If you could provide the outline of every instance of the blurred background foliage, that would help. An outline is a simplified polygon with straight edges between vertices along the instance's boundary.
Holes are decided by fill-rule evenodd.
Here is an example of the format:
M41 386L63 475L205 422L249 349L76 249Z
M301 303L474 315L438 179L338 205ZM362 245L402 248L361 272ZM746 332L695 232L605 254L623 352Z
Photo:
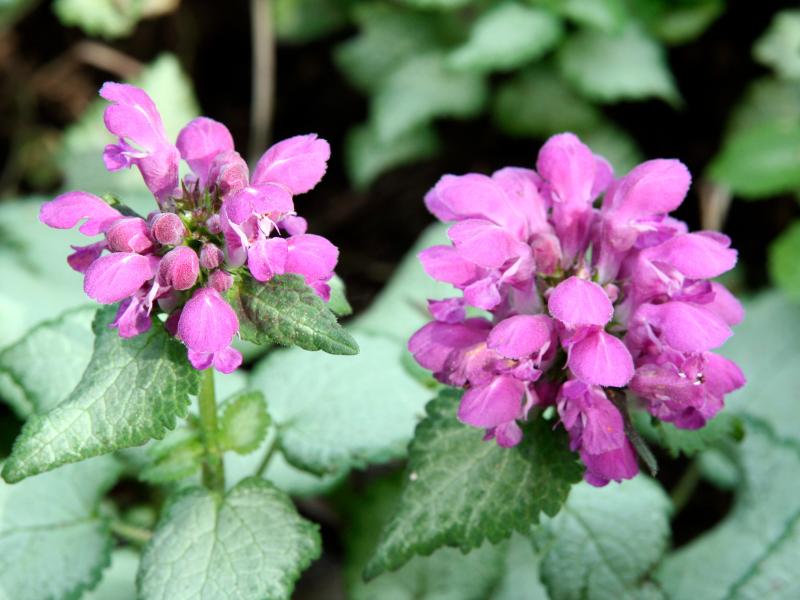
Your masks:
M88 359L92 344L80 278L63 263L78 234L46 230L36 219L39 203L68 188L116 194L144 214L151 202L135 172L105 173L100 154L108 139L96 90L105 79L129 80L147 89L158 104L171 137L197 113L226 122L241 149L311 130L332 141L333 159L324 182L297 206L314 229L341 247L340 269L356 314L349 324L365 352L352 362L294 350L267 353L249 347L250 368L219 383L223 397L249 387L264 390L274 423L286 435L266 476L296 497L302 512L322 524L326 552L300 583L298 598L384 598L524 599L585 597L797 598L800 585L794 569L800 553L800 233L800 10L789 1L659 0L257 0L223 3L185 0L0 0L0 400L0 456L5 454L23 419L65 398ZM740 251L740 265L728 284L748 300L748 317L724 352L742 364L750 384L730 398L728 414L744 424L745 440L735 443L726 424L711 430L707 440L684 440L665 430L649 432L662 468L655 483L644 478L604 492L579 486L562 514L543 524L531 541L521 537L465 555L447 548L365 585L358 576L396 499L405 446L432 393L430 380L411 368L402 340L425 321L424 301L450 292L425 276L413 255L444 236L421 204L423 195L443 172L489 171L508 164L531 166L542 140L571 129L612 162L619 176L643 158L676 157L687 163L696 180L679 215L693 226L725 230ZM183 429L144 450L119 453L116 466L96 463L115 482L107 499L75 508L75 515L113 514L129 525L151 528L166 491L196 477L196 439ZM131 598L138 555L127 546L117 548L94 598ZM108 486L79 468L55 471L42 485L47 494L67 494L73 485ZM18 485L13 510L0 501L0 567L4 536L36 489ZM270 440L253 455L225 457L232 484L254 469ZM68 538L35 538L40 542L69 554ZM0 590L24 585L0 568ZM21 556L45 573L50 556ZM55 523L60 515L36 514L37 523ZM32 327L45 322L26 342L16 342ZM34 398L22 393L21 382L38 390ZM76 309L54 325L46 324L67 309ZM165 487L149 492L142 480Z

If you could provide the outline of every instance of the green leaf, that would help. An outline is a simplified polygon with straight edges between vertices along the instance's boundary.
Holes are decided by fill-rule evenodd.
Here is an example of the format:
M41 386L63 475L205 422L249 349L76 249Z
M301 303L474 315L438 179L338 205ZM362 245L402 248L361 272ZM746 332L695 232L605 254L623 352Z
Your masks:
M771 277L774 284L782 290L791 300L800 301L800 251L800 222L796 221L775 240L769 245L769 259L768 264ZM2 364L2 356L0 356L0 367Z
M0 481L0 589L3 597L31 600L47 600L55 598L79 598L82 592L96 586L104 568L108 566L113 543L107 521L98 514L98 506L101 498L115 482L120 472L118 463L112 457L101 457L76 465L71 465L13 486Z
M335 0L276 0L273 5L276 33L280 41L296 43L306 43L316 40L332 33L346 25L348 20L348 7L349 1Z
M400 0L404 3L410 6L426 9L431 8L445 10L459 8L465 6L474 2L474 0Z
M670 0L661 0L655 3L657 7L646 21L650 29L656 37L668 44L674 45L688 42L700 36L725 10L725 0L691 0L684 2L674 2Z
M41 323L15 344L0 352L0 396L7 400L20 418L26 418L32 414L46 412L63 400L78 383L91 358L94 338L91 325L97 308L89 306L70 310L53 320Z
M346 296L346 287L344 281L335 273L328 283L331 289L330 299L327 303L328 308L338 317L342 317L351 315L353 310Z
M800 126L800 82L780 80L772 78L762 78L749 84L744 96L737 104L728 124L726 138L741 131L762 126L777 126L782 125L788 128Z
M670 555L655 575L672 598L701 598L708 600L763 598L790 600L799 593L796 565L800 544L800 446L781 439L764 423L752 418L747 418L747 438L733 452L742 477L738 486L734 507L722 523Z
M753 49L753 56L764 65L773 69L779 77L790 79L800 79L800 9L782 11L775 14L769 27L765 33L756 43Z
M745 197L754 198L794 191L800 187L800 130L797 126L787 127L780 123L736 132L728 139L720 154L716 156L709 168L709 174L713 179L730 187L734 193Z
M131 33L141 17L145 1L140 0L54 0L53 9L62 24L66 26L77 26L90 36L101 36L107 38L121 37Z
M346 551L345 578L347 597L353 600L369 600L390 598L394 600L483 600L489 597L502 574L506 549L505 545L494 546L487 543L466 555L455 549L445 548L439 550L429 557L416 557L396 572L383 574L367 584L362 577L363 568L369 559L378 537L382 523L389 517L396 506L401 482L397 476L377 481L357 495L351 494L345 508L348 518L345 530L345 545Z
M488 95L488 87L482 75L471 73L453 71L447 67L445 55L437 52L416 55L405 62L390 74L380 86L371 103L371 119L379 138L386 142L394 141L402 135L440 117L464 119L474 117L482 110Z
M552 424L539 417L528 425L522 443L511 449L502 448L491 442L483 442L483 431L462 424L456 417L459 394L453 390L445 390L427 406L427 417L419 425L409 449L407 476L398 511L385 528L379 545L365 572L365 577L372 578L384 571L396 569L416 555L426 555L443 546L455 546L466 552L481 545L486 538L494 544L508 537L515 531L526 532L539 520L540 513L556 515L566 499L572 484L581 478L582 468L569 448L564 430L555 431Z
M479 16L472 26L468 40L462 45L453 50L449 56L449 64L456 69L483 72L515 69L543 55L557 44L563 33L562 25L559 19L548 10L511 3L498 3Z
M337 47L334 54L336 64L354 86L366 93L374 93L383 82L396 68L415 55L440 48L442 44L439 19L432 16L406 10L384 3L367 3L358 5L354 8L354 18L360 29L359 35L344 42Z
M192 488L178 493L165 509L153 537L144 549L137 584L141 600L217 600L234 599L238 600L289 599L299 574L320 554L321 544L317 525L305 520L298 515L289 497L264 480L251 478L241 482L221 499L203 488Z
M226 401L221 421L221 445L224 450L231 450L243 455L248 454L256 450L265 438L271 421L263 394L257 391L241 393Z
M102 158L103 148L115 138L104 128L103 111L108 104L105 100L97 99L87 109L76 124L68 128L64 136L58 162L65 175L64 187L68 189L83 189L99 195L108 192L118 193L128 201L130 192L148 193L137 169L133 168L111 173L105 169ZM182 127L198 114L198 106L189 79L183 71L176 57L171 54L162 54L130 82L142 88L153 98L162 118L168 138L174 140ZM152 209L157 206L151 197Z
M436 134L430 126L424 126L410 130L388 143L382 140L374 129L368 122L354 127L348 133L345 144L346 164L349 177L359 189L365 189L381 174L394 168L433 156L439 150L439 143Z
M358 356L345 360L319 353L311 354L294 349L274 352L256 365L250 384L252 388L261 390L269 400L270 414L278 426L282 451L291 463L316 473L332 473L402 457L417 420L430 393L406 373L400 362L403 343L384 336L357 333L356 338L363 351Z
M662 99L672 104L679 104L680 97L669 69L663 49L640 29L630 24L622 33L611 35L596 31L583 31L570 36L560 50L558 57L559 67L564 77L589 99L605 103L623 100L639 100L653 97Z
M581 138L596 153L605 157L612 165L617 176L624 175L644 160L642 153L633 137L625 131L610 122L606 122L599 125L595 128L582 133Z
M136 600L136 588L135 583L139 562L139 554L128 546L114 550L111 556L111 565L103 574L100 584L93 590L83 596L83 600Z
M38 0L3 0L0 4L0 32L5 32L14 26L17 21L21 19L38 4Z
M661 559L667 547L670 533L669 518L671 503L661 486L642 475L618 485L596 488L584 483L574 488L561 512L534 531L534 538L542 554L541 577L553 600L579 599L600 600L611 598L632 598L654 593L657 589L649 579L648 573ZM699 598L703 596L676 596Z
M580 25L594 28L606 33L617 33L623 28L628 19L628 13L624 0L566 0L556 5L561 14Z
M367 310L354 320L354 329L395 336L398 340L406 340L420 327L427 323L430 319L426 303L428 298L437 299L456 295L456 290L448 284L437 282L424 272L417 255L422 250L435 244L449 244L445 225L435 224L427 228L399 264L389 282Z
M228 297L239 318L240 334L243 339L259 344L272 343L287 346L298 346L306 350L322 350L330 354L353 355L358 353L358 346L349 333L337 323L336 318L319 297L304 281L301 276L288 274L275 277L263 284L248 277L230 289Z
M6 481L13 482L60 466L123 448L140 445L152 438L160 438L175 425L177 418L186 416L190 395L197 393L198 373L188 363L183 346L168 334L161 325L155 323L149 332L130 339L120 338L117 331L108 327L115 317L116 306L109 306L98 311L93 326L96 338L93 356L77 387L65 400L46 413L32 416L15 442L12 453L4 466L2 474Z
M174 482L198 474L204 457L204 448L197 431L186 429L178 429L166 435L164 439L149 446L146 452L151 460L139 473L140 480L156 484L164 484Z

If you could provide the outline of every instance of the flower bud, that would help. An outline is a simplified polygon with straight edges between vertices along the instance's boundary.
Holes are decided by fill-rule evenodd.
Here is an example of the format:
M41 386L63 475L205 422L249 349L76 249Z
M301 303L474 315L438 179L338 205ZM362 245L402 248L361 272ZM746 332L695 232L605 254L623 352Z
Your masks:
M214 244L208 243L202 246L200 253L200 265L205 269L211 270L216 268L221 264L224 259L224 254L220 248Z
M222 228L219 214L214 214L206 220L206 226L209 232L214 235L222 233Z
M194 250L186 246L178 246L166 254L161 260L158 275L158 284L164 286L170 286L177 290L184 290L192 288L195 284L197 280L199 272L199 261L197 255Z
M110 250L113 252L131 252L140 254L149 250L153 247L153 243L149 236L147 225L144 220L138 217L126 217L116 221L106 232L106 236Z
M221 293L223 293L229 289L233 283L233 277L227 272L220 270L214 270L209 277L209 285Z
M159 213L152 218L150 222L153 237L161 244L168 245L177 245L182 242L187 233L185 226L178 215L171 213Z

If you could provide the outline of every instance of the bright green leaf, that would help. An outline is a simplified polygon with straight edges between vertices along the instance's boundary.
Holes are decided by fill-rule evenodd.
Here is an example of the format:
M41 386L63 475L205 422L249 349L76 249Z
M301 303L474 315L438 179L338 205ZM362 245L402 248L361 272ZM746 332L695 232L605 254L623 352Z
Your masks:
M58 598L79 598L82 592L96 585L104 568L108 566L113 543L107 521L98 515L98 505L102 497L115 482L120 472L119 466L112 457L101 457L75 465L70 465L15 485L0 482L0 597L4 599L47 600Z
M257 449L266 436L270 421L270 417L263 394L257 391L241 393L226 401L221 421L221 445L224 450L232 450L240 454L249 454Z
M541 56L554 47L561 37L563 30L560 20L549 11L534 7L529 7L514 3L498 3L477 18L472 27L469 38L465 43L452 51L449 57L449 64L458 69L486 72L497 70L513 70Z
M64 187L68 189L81 189L100 195L110 192L119 193L128 202L129 192L148 193L137 169L133 168L111 173L105 169L102 158L103 148L115 139L105 128L102 114L108 102L98 98L89 107L76 124L66 130L59 155L59 163L65 175ZM162 54L142 71L131 83L143 88L153 99L161 115L169 139L174 140L182 127L198 114L198 107L190 81L183 71L176 57L170 54ZM151 197L152 209L156 208L155 201Z
M338 324L334 315L316 293L306 284L301 276L289 274L277 276L264 284L249 278L233 286L227 295L239 318L240 334L243 339L259 344L272 343L287 346L298 346L306 350L322 350L330 354L351 355L358 353L358 346L349 333Z
M400 362L402 343L391 338L363 333L355 336L363 350L357 357L344 359L319 353L311 354L294 349L275 352L257 364L251 380L251 387L262 391L269 400L269 410L280 431L280 445L289 462L316 473L334 473L351 468L402 457L417 420L422 415L429 392L406 373Z
M730 136L720 154L716 156L709 168L709 174L715 180L730 187L733 192L744 197L754 198L794 191L800 187L800 127L795 126L789 127L778 124L736 132Z
M482 75L453 71L447 67L443 53L433 52L415 56L402 64L386 78L373 98L371 109L372 122L380 139L390 142L436 118L470 118L476 116L482 109L488 94L488 87Z
M198 474L204 457L204 448L197 432L186 428L172 431L163 439L149 446L146 451L151 461L138 473L141 480L156 484L164 484L174 482Z
M800 251L800 222L795 222L774 241L769 248L769 260L768 264L771 277L776 286L783 290L786 295L793 300L800 301ZM0 365L2 365L2 356L0 356Z
M671 503L661 487L655 482L641 475L618 485L596 488L584 483L575 487L560 513L546 522L534 532L536 543L542 553L541 576L553 600L603 600L611 598L633 598L654 592L654 584L648 581L648 573L659 562L667 547L670 535L669 518Z
M295 43L305 43L313 41L334 32L347 24L348 16L348 2L340 0L276 0L273 4L276 34L280 40Z
M580 25L594 28L607 33L615 33L620 31L628 20L628 15L625 0L566 0L556 5L561 14Z
M354 17L360 28L359 35L344 42L336 48L334 56L337 65L354 86L365 92L373 93L394 70L407 60L416 54L437 49L442 45L438 20L430 15L416 13L383 3L366 3L357 6L354 10Z
M362 572L378 540L381 525L390 517L399 497L400 480L396 477L375 482L356 497L350 497L345 510L349 514L345 534L346 559L345 575L348 597L352 600L390 599L395 600L485 600L500 579L504 565L506 546L485 544L478 549L465 555L455 549L445 548L439 550L429 557L416 557L396 572L385 573L368 583L363 582Z
M383 142L369 122L352 128L349 132L345 143L346 163L349 177L358 188L363 189L370 185L377 177L388 170L432 156L438 151L439 143L435 132L428 126L422 126L408 131L390 142Z
M559 66L564 77L588 98L600 102L616 102L622 100L639 100L652 97L660 98L672 104L679 104L680 98L662 48L636 26L630 25L622 33L611 35L596 31L583 31L570 36L560 50L558 58Z
M135 583L139 562L139 554L130 547L115 549L111 557L111 564L103 574L100 584L93 590L83 596L83 600L136 600L136 588Z
M3 478L10 483L67 464L123 448L140 445L152 438L160 438L175 425L177 419L186 415L189 403L189 395L197 392L198 372L191 367L185 355L185 348L167 333L161 325L155 323L149 332L130 339L120 338L116 330L108 327L117 310L114 305L98 310L93 326L96 338L93 356L78 385L68 397L49 412L32 416L25 425L2 472Z
M725 10L725 0L698 0L683 2L663 1L659 3L661 9L647 22L656 37L668 44L681 44L691 41L703 33Z
M514 531L525 532L538 521L541 513L555 515L564 503L572 485L581 478L582 468L569 450L565 432L554 430L553 424L539 417L527 427L522 443L511 449L502 448L491 442L483 442L483 432L463 424L456 417L459 393L447 389L427 406L427 417L418 426L410 446L407 479L397 512L385 528L379 545L365 571L367 578L375 577L385 571L399 568L415 555L426 555L443 546L456 546L465 552L478 547L486 540L496 543L510 536Z
M241 482L220 499L206 489L192 488L178 493L165 509L154 535L144 550L137 584L141 600L238 600L289 599L299 574L320 554L321 544L317 526L299 516L288 496L263 480L251 478Z
M754 56L758 61L774 70L779 77L790 79L800 79L800 10L785 10L775 14L767 31L756 43L753 49Z
M328 308L338 317L342 317L351 315L353 310L346 296L346 287L344 281L335 273L328 283L331 289L330 298L327 304Z
M800 590L797 574L797 559L800 554L800 447L779 438L764 424L748 418L747 436L734 453L743 478L738 486L734 507L722 523L669 556L655 576L672 598L702 598L706 600L740 600L762 598L790 600L796 598Z
M46 412L63 400L78 383L91 358L94 335L91 326L96 310L92 305L71 310L52 320L40 324L15 344L0 352L0 395L10 403L20 417L26 418L32 414Z

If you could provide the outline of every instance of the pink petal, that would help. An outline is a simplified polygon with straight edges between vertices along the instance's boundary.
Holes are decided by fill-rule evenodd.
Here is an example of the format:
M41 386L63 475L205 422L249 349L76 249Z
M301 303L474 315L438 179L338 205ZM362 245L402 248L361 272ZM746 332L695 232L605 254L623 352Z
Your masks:
M601 194L611 185L614 180L614 173L612 165L603 157L599 155L595 155L595 174L591 196L592 198L596 198Z
M548 309L554 317L569 327L584 325L591 325L604 326L613 318L613 306L602 287L596 283L573 276L560 283L553 289L548 299Z
M255 279L262 281L267 281L276 275L282 274L286 272L286 265L289 251L287 240L283 238L262 238L251 247L248 252L248 268Z
M199 259L196 252L191 248L187 246L178 246L169 251L161 260L158 275L158 281L160 285L172 287L176 290L187 290L192 288L196 284L200 269Z
M553 194L554 200L559 203L585 205L591 202L597 168L597 162L594 155L588 147L580 141L578 137L570 133L564 133L553 136L542 146L537 159L537 171L548 184ZM606 177L605 169L600 174L601 179Z
M50 227L60 229L70 229L83 219L87 219L78 230L85 235L93 236L106 231L116 220L122 217L121 213L111 207L99 197L85 192L77 191L65 193L42 205L39 216L40 221Z
M714 294L714 298L712 302L704 305L704 307L722 318L727 324L732 326L741 322L744 318L745 312L743 306L725 286L717 282L711 282L711 286Z
M76 271L81 273L85 273L93 262L98 259L107 247L106 241L103 240L86 246L78 246L72 245L71 248L76 251L67 257L67 261L70 267Z
M106 304L117 302L134 294L143 284L154 276L154 266L149 257L133 253L118 252L98 258L86 271L84 282L84 290L88 296L101 303Z
M186 345L191 350L202 353L212 353L217 352L229 346L239 327L237 316L231 307L214 288L199 288L183 308L178 325L178 336Z
M463 323L452 324L436 321L428 323L412 335L408 343L408 348L418 363L425 368L434 372L442 371L450 354L455 350L463 349L485 341L492 325L484 319L469 319Z
M448 229L448 235L461 255L468 260L480 266L488 268L499 268L512 258L516 258L528 248L504 229L488 221L477 219L467 219L456 223Z
M281 219L277 224L279 230L290 236L293 236L303 234L307 232L308 225L305 218L294 215L290 215Z
M448 246L432 246L420 252L418 257L426 273L434 279L460 287L474 281L482 276L482 271L478 266L464 258L455 248Z
M146 222L142 219L138 217L123 217L118 219L110 226L106 232L106 237L109 249L113 252L132 252L142 254L153 248L153 241L150 237L150 232Z
M214 354L206 352L197 352L189 349L187 353L190 362L195 369L200 370L204 370L212 366L214 361Z
M695 232L676 236L658 245L642 250L641 257L652 262L662 262L672 266L688 278L701 279L716 277L733 268L737 261L737 254L736 250L729 248L729 238L707 235L708 232Z
M110 326L118 329L120 337L125 338L131 338L146 332L152 327L152 320L150 317L150 311L144 297L134 296L125 300L121 303L117 312L115 319Z
M181 156L199 178L201 188L205 188L208 182L208 177L214 160L221 153L235 150L233 139L227 128L221 123L206 117L198 117L189 122L179 133L176 144Z
M499 446L505 448L511 448L519 444L522 440L523 434L522 430L516 422L512 420L507 423L502 424L488 430L484 440L486 441L494 439Z
M178 214L168 212L166 213L159 213L149 218L151 234L158 243L165 245L177 245L181 243L186 235L187 231Z
M661 330L661 337L671 347L682 352L699 352L712 349L721 346L732 335L732 331L723 319L700 305L677 301L671 301L660 305L646 304L642 305L637 311L637 316L646 320L656 327Z
M247 164L237 152L231 150L217 155L209 168L208 181L209 188L214 185L218 186L222 198L226 198L247 186L249 181L249 170Z
M623 387L632 379L634 372L633 360L630 353L621 340L601 330L597 330L573 345L570 349L568 361L568 366L574 375L580 380L588 384L616 387Z
M551 341L553 327L551 319L544 315L516 315L505 319L493 327L487 341L487 346L507 358L517 359L532 355L538 352Z
M331 278L338 259L339 251L330 241L321 236L310 234L303 234L288 238L288 254L286 262L286 272L303 275L308 283L318 280L326 281Z
M294 195L305 193L315 187L325 174L330 154L330 146L326 140L318 138L316 134L307 134L293 137L279 142L268 149L258 162L251 180L251 184L256 185L273 182L283 185Z
M707 364L704 373L704 380L711 393L720 397L732 392L744 386L746 382L746 377L738 365L732 361L719 355L711 353L706 353Z
M528 230L527 235L539 232L551 231L551 228L547 221L548 204L544 197L540 194L539 189L542 184L541 178L534 170L515 167L507 167L492 173L492 179L503 188L511 204L515 206L517 211L526 217Z
M634 478L639 471L635 452L630 442L626 440L624 445L618 449L599 454L591 454L585 451L581 451L581 458L587 468L584 478L589 484L598 487L604 486L611 481L621 482L622 480Z
M493 277L486 277L468 285L464 289L464 297L467 303L474 307L486 310L491 310L498 306L502 300L497 282Z
M523 383L509 376L500 376L494 378L489 384L470 388L463 396L458 411L458 417L463 423L477 427L488 428L497 426L506 423L519 417L522 410L522 403L525 387Z
M681 205L691 184L691 176L686 166L678 160L670 159L657 159L644 162L633 169L623 178L606 197L603 206L604 210L611 209L619 213L635 218L669 213Z
M464 321L466 317L465 304L463 298L451 298L442 300L428 300L428 310L435 320L446 323L460 323Z
M592 406L583 411L585 416L581 437L581 448L591 454L598 454L621 448L627 441L624 431L624 425L622 416L617 408L603 394L592 394Z
M105 109L104 118L107 129L117 137L129 139L148 151L153 151L166 142L166 136L161 118L153 101L142 89L131 85L111 82L105 82L99 91L100 96L113 103Z

